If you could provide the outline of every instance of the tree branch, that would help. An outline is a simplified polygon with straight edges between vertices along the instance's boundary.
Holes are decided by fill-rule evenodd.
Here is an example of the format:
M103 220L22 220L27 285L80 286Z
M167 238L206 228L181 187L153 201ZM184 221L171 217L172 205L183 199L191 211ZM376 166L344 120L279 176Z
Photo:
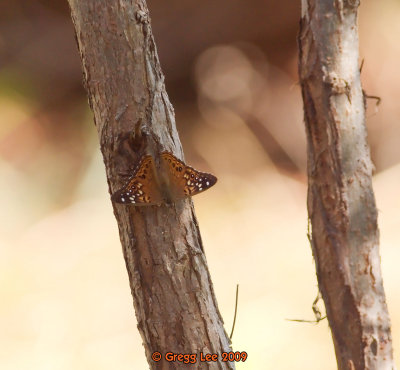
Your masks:
M389 316L387 310L380 267L377 213L371 180L373 168L366 138L365 111L359 73L358 58L357 11L359 0L303 0L301 26L298 40L300 53L299 72L302 89L308 145L308 211L312 226L312 245L320 291L324 300L333 338L339 369L394 369Z
M182 159L182 151L175 125L174 113L165 90L164 82L150 26L149 14L144 0L121 0L117 1L95 0L69 0L70 6L83 67L84 79L99 136L111 194L124 184L118 173L127 171L143 152L154 155L164 150L170 151ZM187 199L169 206L151 207L135 207L117 204L113 204L115 216L117 220L138 323L150 368L171 369L183 367L181 362L154 362L151 357L153 351L180 353L219 353L230 350L229 343L217 305L191 200ZM222 362L198 364L198 368L217 369L235 369L233 364Z

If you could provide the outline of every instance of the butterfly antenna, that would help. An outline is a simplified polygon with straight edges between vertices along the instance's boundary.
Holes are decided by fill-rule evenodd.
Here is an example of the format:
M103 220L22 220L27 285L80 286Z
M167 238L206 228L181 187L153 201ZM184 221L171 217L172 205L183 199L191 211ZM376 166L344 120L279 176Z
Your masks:
M237 314L238 300L239 288L239 284L237 284L236 289L236 297L235 306L234 319L233 321L231 333L229 339L231 340L232 338L235 326Z

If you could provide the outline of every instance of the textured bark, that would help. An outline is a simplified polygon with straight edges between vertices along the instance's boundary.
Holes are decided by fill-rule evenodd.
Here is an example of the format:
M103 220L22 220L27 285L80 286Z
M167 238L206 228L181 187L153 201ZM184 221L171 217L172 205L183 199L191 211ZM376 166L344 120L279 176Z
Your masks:
M308 211L312 226L312 249L315 260L319 287L323 297L332 334L339 369L353 370L370 369L394 369L389 316L386 304L380 266L377 214L371 180L372 166L366 137L365 110L358 63L357 0L303 0L299 42L300 57L299 70L303 97L308 145Z
M175 125L174 112L167 95L150 26L148 11L145 2L140 0L121 0L117 1L95 0L69 0L89 98L99 136L111 194L115 192L124 182L119 173L128 171L141 153L156 154L166 149L182 159L182 151ZM153 351L180 353L219 353L230 350L229 341L223 327L223 322L218 310L191 199L186 199L171 206L149 207L137 207L113 204L115 216L117 220L139 329L150 368L169 369L187 367L181 362L154 362L151 357ZM220 362L196 363L193 368L216 369L234 369L234 364Z

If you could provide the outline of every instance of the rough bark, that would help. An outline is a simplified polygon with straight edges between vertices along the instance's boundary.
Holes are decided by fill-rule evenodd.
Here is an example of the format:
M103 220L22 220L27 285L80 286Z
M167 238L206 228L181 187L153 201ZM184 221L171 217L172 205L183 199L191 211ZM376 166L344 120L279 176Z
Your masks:
M75 30L83 67L84 79L98 132L111 194L124 184L119 172L127 172L141 153L156 154L166 149L182 159L182 151L175 125L174 113L165 90L164 82L151 30L147 6L143 0L120 0L116 1L96 0L69 0ZM150 207L137 207L113 204L115 216L117 220L139 329L150 368L173 369L188 366L180 362L152 361L152 352L159 351L163 356L166 352L181 353L219 353L230 350L229 341L223 327L223 322L218 310L194 212L192 202L188 199L170 206ZM234 369L234 364L222 362L220 356L218 362L196 363L193 368L210 369Z
M315 260L319 287L323 297L332 334L339 369L353 370L370 369L394 369L389 316L386 304L380 267L377 213L371 180L373 168L366 136L365 109L358 62L357 10L359 5L359 0L303 0L300 32L298 37L300 54L299 71L303 97L308 147L308 212L312 227L312 249Z

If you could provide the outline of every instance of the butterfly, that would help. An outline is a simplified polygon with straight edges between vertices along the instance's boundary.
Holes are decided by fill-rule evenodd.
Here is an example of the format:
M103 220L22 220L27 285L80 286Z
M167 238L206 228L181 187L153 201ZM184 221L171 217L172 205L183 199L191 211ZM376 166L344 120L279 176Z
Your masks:
M218 181L214 175L198 171L182 162L171 153L166 151L161 153L157 165L152 155L146 155L142 156L127 183L119 190L114 193L111 198L115 203L130 204L138 206L169 204L185 198L202 192L210 188Z

